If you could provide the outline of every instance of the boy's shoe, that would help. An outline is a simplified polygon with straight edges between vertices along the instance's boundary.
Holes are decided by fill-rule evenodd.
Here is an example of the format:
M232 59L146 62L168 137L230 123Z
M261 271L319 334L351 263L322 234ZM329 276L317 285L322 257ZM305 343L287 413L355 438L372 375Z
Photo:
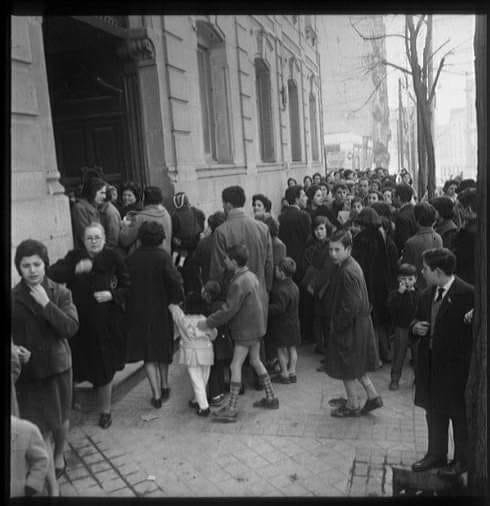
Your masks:
M297 383L297 376L294 374L290 374L289 377L289 382L292 383Z
M190 408L195 409L199 409L199 405L196 401L192 400L189 400L188 404Z
M101 413L100 415L99 422L99 426L104 429L108 428L112 424L112 420L111 413Z
M164 402L168 400L170 395L170 388L162 388L161 391L161 398L162 402Z
M262 399L253 403L253 407L258 407L268 409L278 409L279 407L279 398L275 397L271 399L267 398L262 398Z
M396 380L391 380L390 384L389 385L389 390L394 391L395 391L399 389L399 382Z
M333 398L328 401L328 404L332 407L337 408L341 407L345 407L346 403L347 403L347 399L342 397L336 397L338 398Z
M220 394L214 397L209 400L209 405L212 406L220 406L224 400L225 396L224 394Z
M345 406L340 406L331 411L331 416L336 417L342 418L345 417L359 417L361 414L361 409L357 408L348 408L348 407L344 405Z
M290 379L289 377L285 377L281 375L278 375L271 377L271 381L274 383L288 384L290 383Z
M162 404L162 399L160 398L161 399L152 398L151 400L151 404L154 408L159 409L161 408Z
M196 410L196 414L199 416L204 417L208 417L210 413L210 409L209 407L205 409L197 408Z
M237 409L233 409L228 405L226 405L221 408L213 413L216 421L227 422L225 423L232 422L236 422L238 413Z
M382 397L378 396L376 398L372 399L368 399L365 404L361 409L361 414L366 414L375 409L381 408L383 405Z

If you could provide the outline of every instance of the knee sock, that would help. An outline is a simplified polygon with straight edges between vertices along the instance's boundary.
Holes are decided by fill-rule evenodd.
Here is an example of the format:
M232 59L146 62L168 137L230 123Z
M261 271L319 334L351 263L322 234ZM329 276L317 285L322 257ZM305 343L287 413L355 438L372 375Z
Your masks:
M229 408L234 409L236 409L237 401L239 393L241 387L241 383L231 381L230 384L230 391Z
M264 384L266 396L268 399L272 399L276 397L275 396L272 386L271 380L269 374L266 373L262 375L259 375L259 380Z

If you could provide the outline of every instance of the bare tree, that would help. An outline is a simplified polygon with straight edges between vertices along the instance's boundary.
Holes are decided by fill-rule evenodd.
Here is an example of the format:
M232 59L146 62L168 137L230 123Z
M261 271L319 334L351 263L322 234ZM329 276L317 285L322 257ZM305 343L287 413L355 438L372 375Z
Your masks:
M390 34L368 35L364 34L351 22L352 29L364 40L377 40L389 37L399 37L404 40L405 50L409 68L390 62L383 58L378 58L372 62L372 66L383 65L394 68L411 77L414 91L417 111L418 149L419 171L418 178L419 184L418 190L420 197L427 192L428 198L433 198L435 187L435 156L432 123L432 105L434 101L436 87L445 64L446 58L452 51L447 51L439 60L435 76L432 80L431 72L436 54L448 44L449 40L440 45L436 50L432 52L432 20L430 15L405 15L404 34Z

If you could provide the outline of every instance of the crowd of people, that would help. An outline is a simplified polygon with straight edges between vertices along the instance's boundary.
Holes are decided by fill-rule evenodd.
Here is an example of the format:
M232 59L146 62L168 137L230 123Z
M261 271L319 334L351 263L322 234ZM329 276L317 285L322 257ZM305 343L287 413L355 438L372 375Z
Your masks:
M27 443L11 453L15 495L56 494L57 482L67 466L63 453L68 432L74 382L90 381L97 392L100 428L106 429L112 424L111 401L113 377L126 363L143 361L151 393L150 404L157 410L170 398L169 367L178 349L178 362L187 367L194 395L188 405L198 416L208 417L215 406L214 420L234 423L239 415L238 398L246 389L245 371L253 373L253 386L266 394L254 407L278 410L279 402L273 383L285 385L297 383L298 345L310 342L321 359L317 369L344 383L346 396L329 400L334 417L359 417L384 405L368 373L391 362L390 390L398 390L409 349L416 380L416 404L426 409L429 440L427 455L412 467L418 471L440 466L448 474L465 470L467 441L463 394L470 361L474 271L473 256L476 228L476 182L469 179L447 181L439 196L429 201L425 196L418 199L408 172L391 176L385 168L364 171L340 170L304 177L302 185L290 177L276 218L272 214L273 203L265 194L252 195L250 214L242 186L230 186L222 190L223 208L207 217L181 192L175 194L170 212L164 206L161 188L127 183L119 189L103 180L100 173L85 174L80 195L71 199L74 248L51 266L44 243L28 238L16 247L15 264L21 279L12 292L12 433L22 432ZM452 420L456 450L454 461L447 464L448 422ZM355 387L358 382L367 394L362 406Z

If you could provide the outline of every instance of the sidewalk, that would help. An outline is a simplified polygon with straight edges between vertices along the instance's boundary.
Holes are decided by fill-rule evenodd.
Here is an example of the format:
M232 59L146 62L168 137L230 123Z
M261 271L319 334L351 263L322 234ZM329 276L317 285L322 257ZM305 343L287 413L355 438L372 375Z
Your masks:
M191 386L184 367L174 364L170 370L171 398L160 410L153 409L149 403L151 395L146 379L141 382L113 407L113 424L107 431L97 427L98 414L78 414L69 435L68 470L61 480L61 494L67 496L123 496L174 497L209 496L217 497L244 496L391 496L391 464L409 464L426 453L426 434L424 411L413 406L413 375L410 367L405 368L399 392L388 391L390 366L386 365L371 376L384 402L384 407L360 418L338 419L330 416L329 399L344 394L342 383L316 371L321 356L311 353L311 344L299 349L298 383L289 385L273 384L280 401L280 409L271 411L253 408L252 403L264 395L250 387L239 399L239 420L232 424L215 423L209 418L197 417L187 405L191 395Z

